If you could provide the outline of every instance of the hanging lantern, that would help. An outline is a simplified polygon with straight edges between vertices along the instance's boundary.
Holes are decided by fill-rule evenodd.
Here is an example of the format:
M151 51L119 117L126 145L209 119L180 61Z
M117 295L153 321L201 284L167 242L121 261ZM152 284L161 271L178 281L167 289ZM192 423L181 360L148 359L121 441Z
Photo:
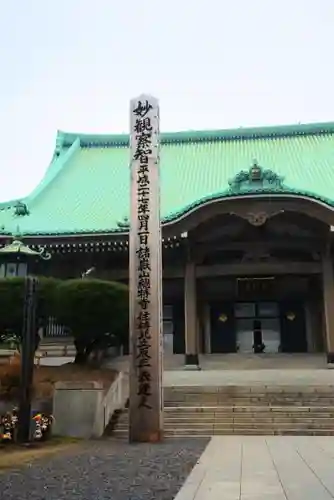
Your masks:
M288 312L286 316L289 321L294 321L296 316L294 312L290 311L292 312Z

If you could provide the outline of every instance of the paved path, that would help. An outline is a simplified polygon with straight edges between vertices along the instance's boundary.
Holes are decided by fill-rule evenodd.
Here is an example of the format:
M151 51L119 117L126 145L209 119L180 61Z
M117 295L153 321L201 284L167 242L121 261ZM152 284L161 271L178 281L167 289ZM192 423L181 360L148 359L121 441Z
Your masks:
M164 387L183 386L217 386L235 385L244 386L255 385L282 386L322 386L334 385L334 367L330 370L325 363L322 356L311 355L299 356L273 356L269 358L259 358L247 356L231 355L207 355L203 370L185 370L180 361L180 356L176 355L165 359L163 381ZM129 369L129 358L125 356L108 361L106 366L128 373Z
M297 353L289 354L284 353L264 354L252 354L230 353L228 354L200 354L199 359L200 365L202 370L257 370L268 369L301 370L305 369L314 370L327 368L326 354L301 354ZM164 353L164 369L168 371L171 370L184 370L185 355ZM120 356L109 361L112 364L119 364L124 367L129 367L129 356Z
M330 500L334 498L334 438L328 437L248 437L234 436L220 437L213 437L200 459L174 500Z

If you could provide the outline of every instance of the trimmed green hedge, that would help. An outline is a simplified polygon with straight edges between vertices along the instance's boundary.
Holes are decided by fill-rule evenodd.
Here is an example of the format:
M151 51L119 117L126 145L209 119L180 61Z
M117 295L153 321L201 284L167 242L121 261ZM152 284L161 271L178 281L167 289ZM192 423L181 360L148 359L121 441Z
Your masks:
M0 280L0 338L4 343L8 339L12 339L18 347L21 342L23 314L23 307L25 283L24 278L5 278ZM40 278L38 283L37 294L37 309L38 327L42 325L48 318L54 314L55 310L54 305L55 293L56 287L60 284L58 280L51 278ZM36 349L38 346L38 339L36 334Z
M120 283L91 279L77 279L62 282L56 289L56 316L58 321L71 329L77 351L76 362L85 362L92 351L96 349L103 349L111 345L122 343L124 336L128 334L128 319L129 315L128 302L128 287Z
M63 281L52 278L39 277L38 286L37 313L39 327L44 324L51 315L61 324L69 328L74 336L77 353L76 362L85 362L92 351L96 349L103 349L111 345L123 343L128 335L128 287L122 284L113 282L89 279L79 279ZM1 340L4 341L14 334L20 344L21 339L23 312L24 286L24 278L6 278L0 280L0 332Z

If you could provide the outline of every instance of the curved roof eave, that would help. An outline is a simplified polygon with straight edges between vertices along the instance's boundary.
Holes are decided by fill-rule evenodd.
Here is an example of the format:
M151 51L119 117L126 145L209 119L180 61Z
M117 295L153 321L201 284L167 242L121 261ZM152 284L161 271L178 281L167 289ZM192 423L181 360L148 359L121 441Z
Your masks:
M282 197L307 200L314 203L318 204L334 213L334 202L324 197L305 191L301 191L290 189L272 191L274 190L263 189L250 193L243 193L237 194L230 192L217 193L198 200L188 205L182 209L161 219L162 227L175 224L188 216L197 210L213 203L230 200L239 200L243 198L275 198ZM118 228L94 230L89 229L74 233L73 231L63 231L55 233L40 232L39 234L25 233L27 237L42 236L48 237L57 236L59 237L64 236L70 237L85 236L109 235L126 236L129 232L128 228L122 227Z
M200 199L186 206L180 210L163 217L161 221L162 227L171 226L181 221L198 210L214 203L230 200L240 200L244 198L251 198L255 199L264 198L276 198L283 197L295 199L306 200L315 203L332 212L334 218L334 201L324 197L305 191L291 189L271 190L263 188L252 192L236 193L227 191L210 195ZM24 236L29 237L60 237L64 236L68 237L89 236L95 237L99 235L111 236L114 235L120 237L125 236L129 234L129 229L124 227L105 229L84 229L79 232L68 231L50 232L42 232L36 233L24 232Z
M188 205L182 209L163 218L161 221L163 227L175 224L193 213L197 210L213 203L230 200L239 200L243 198L276 198L283 197L310 201L330 210L334 214L334 202L324 197L318 196L316 194L303 191L299 191L291 189L272 191L274 190L262 189L251 193L243 193L237 194L230 192L217 193L213 195L208 196ZM39 233L39 236L69 236L73 237L78 236L96 236L100 234L109 235L125 236L129 234L129 229L121 228L114 228L107 230L88 230L77 233L69 232L49 233ZM26 234L26 236L38 236L31 234Z
M291 198L304 199L317 203L334 212L334 202L328 198L306 191L291 189L280 189L275 190L262 188L252 192L246 192L238 194L228 191L223 192L210 195L196 201L188 205L179 211L166 216L162 220L162 224L167 225L175 223L179 221L198 209L210 204L220 201L235 199L250 198L283 197L282 196Z

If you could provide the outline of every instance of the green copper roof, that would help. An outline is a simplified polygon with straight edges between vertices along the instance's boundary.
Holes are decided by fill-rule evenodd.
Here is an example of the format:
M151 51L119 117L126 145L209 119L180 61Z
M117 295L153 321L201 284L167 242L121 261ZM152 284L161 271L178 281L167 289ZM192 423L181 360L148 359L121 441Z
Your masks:
M299 125L214 131L196 131L161 134L161 213L164 221L171 221L192 207L211 199L262 193L273 194L286 193L303 195L318 199L334 207L334 123ZM43 179L33 192L19 202L0 203L0 233L19 235L91 233L120 231L118 223L129 216L129 139L127 135L93 135L58 132L54 157ZM261 181L251 182L250 168L255 160L264 176Z

